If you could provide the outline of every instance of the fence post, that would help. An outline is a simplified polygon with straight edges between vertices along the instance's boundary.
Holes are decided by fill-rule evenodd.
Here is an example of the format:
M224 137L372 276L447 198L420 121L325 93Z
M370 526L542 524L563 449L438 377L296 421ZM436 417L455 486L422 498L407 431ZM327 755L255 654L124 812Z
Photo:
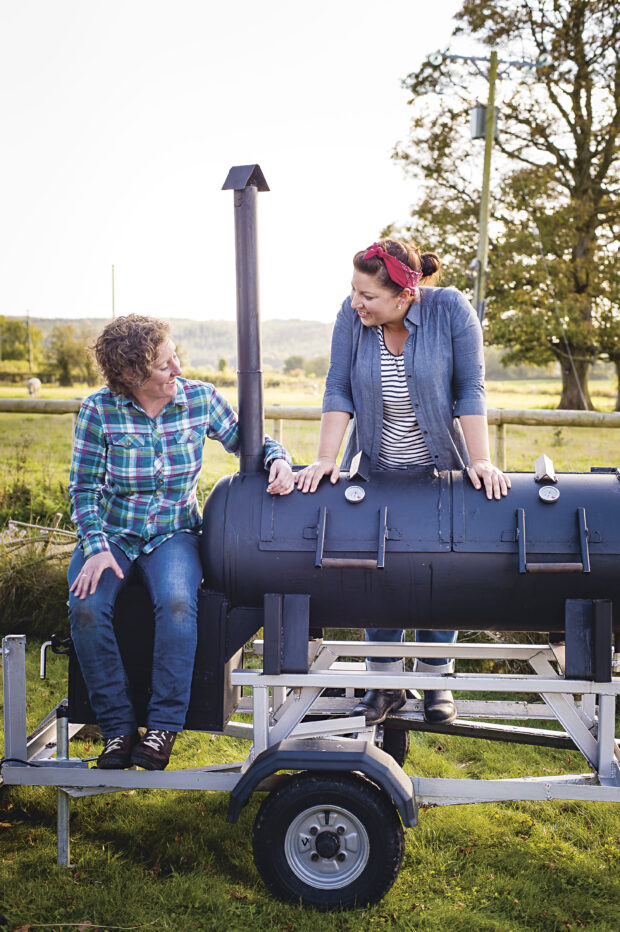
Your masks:
M48 538L44 546L43 551L43 556L46 556L49 550L52 540L54 531L58 526L62 518L62 513L55 513L54 517L52 521L51 526L48 533Z
M273 423L273 432L272 439L281 444L283 443L283 420L274 418Z
M504 470L506 469L506 425L501 421L496 425L495 432L495 457L494 455L495 464L499 469Z

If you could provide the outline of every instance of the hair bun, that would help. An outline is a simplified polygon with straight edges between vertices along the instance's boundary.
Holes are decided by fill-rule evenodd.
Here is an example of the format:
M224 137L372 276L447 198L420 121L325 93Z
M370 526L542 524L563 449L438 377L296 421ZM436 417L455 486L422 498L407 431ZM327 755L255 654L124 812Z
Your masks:
M439 273L441 270L441 262L438 256L435 253L429 252L421 255L421 266L423 274L423 278L428 278Z

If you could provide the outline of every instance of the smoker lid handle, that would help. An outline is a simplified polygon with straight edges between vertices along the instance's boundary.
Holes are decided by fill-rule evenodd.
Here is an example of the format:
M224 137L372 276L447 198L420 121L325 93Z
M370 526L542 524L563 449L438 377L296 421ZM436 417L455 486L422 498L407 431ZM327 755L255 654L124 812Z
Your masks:
M383 569L385 565L386 543L388 532L388 513L387 506L382 506L379 510L379 527L377 556L376 560L351 557L345 558L324 558L325 541L328 511L327 506L323 506L320 511L319 520L317 528L317 544L315 556L315 568L362 568Z

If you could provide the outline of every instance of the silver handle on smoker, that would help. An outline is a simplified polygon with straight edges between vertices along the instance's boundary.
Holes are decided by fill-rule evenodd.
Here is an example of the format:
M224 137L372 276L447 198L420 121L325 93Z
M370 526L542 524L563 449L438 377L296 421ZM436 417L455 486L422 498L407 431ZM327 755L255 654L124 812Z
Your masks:
M379 526L377 559L348 558L327 558L323 556L324 551L328 509L324 505L321 509L317 531L317 545L315 559L315 568L354 568L383 569L385 565L386 542L388 530L387 525L387 505L379 509Z
M517 538L519 557L519 573L590 573L590 559L588 541L589 534L587 526L585 508L580 507L576 509L581 555L581 562L560 562L532 563L527 561L525 519L525 509L521 508L516 509L517 525Z

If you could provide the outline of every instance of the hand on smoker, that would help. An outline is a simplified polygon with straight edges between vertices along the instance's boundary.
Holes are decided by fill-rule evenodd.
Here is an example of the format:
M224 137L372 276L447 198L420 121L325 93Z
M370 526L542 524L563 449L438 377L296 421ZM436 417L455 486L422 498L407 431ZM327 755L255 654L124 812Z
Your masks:
M321 457L312 464L300 471L295 476L295 482L299 490L305 493L310 492L315 492L321 479L325 476L330 476L330 482L334 485L339 479L340 469L337 463L333 460L325 457Z
M101 575L106 568L110 568L120 579L124 578L124 574L110 551L103 551L92 556L86 560L79 574L69 589L77 598L85 599L87 595L95 593Z
M287 495L294 489L294 477L290 466L284 459L278 458L271 461L267 491L271 494Z
M486 495L489 500L493 498L499 500L502 496L506 496L511 485L510 478L506 475L488 459L477 459L472 461L467 470L470 479L475 488L480 489L484 483Z

